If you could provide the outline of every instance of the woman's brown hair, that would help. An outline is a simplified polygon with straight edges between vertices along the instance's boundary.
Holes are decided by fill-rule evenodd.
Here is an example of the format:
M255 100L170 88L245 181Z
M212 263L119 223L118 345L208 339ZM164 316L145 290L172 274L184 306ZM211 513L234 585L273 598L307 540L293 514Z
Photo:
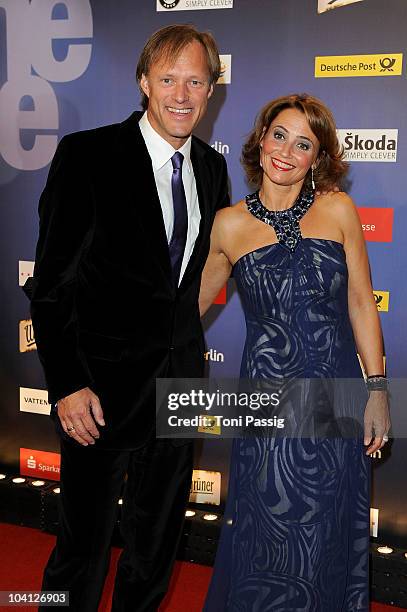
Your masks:
M189 44L195 41L201 44L205 51L207 57L209 77L209 85L215 84L219 77L221 69L219 57L219 52L215 41L212 35L207 32L199 32L193 25L179 25L175 24L162 28L153 34L149 39L145 45L139 59L136 71L136 76L139 84L143 74L147 76L151 65L159 61L165 61L171 58L175 62L182 50ZM145 111L148 106L148 98L140 88L142 97L142 106Z
M292 108L298 110L304 114L311 129L318 140L320 145L317 161L317 166L314 170L314 179L317 189L322 190L329 189L338 184L345 175L348 169L348 164L343 159L343 149L340 145L337 137L335 121L331 112L320 100L307 94L295 94L278 98L266 104L257 116L254 127L243 147L241 161L246 173L248 183L256 188L260 188L263 176L263 171L260 165L260 142L272 123L279 113L286 109ZM306 178L310 180L311 170Z

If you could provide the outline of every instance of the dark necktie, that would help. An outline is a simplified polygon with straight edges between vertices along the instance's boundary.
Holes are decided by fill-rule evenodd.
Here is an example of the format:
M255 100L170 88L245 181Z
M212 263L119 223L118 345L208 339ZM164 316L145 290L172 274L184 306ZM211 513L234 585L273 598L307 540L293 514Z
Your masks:
M178 285L180 273L186 242L188 225L188 218L186 198L182 178L182 166L184 157L180 152L176 152L171 159L173 167L173 172L171 182L173 200L174 218L173 233L169 245L169 250L173 274L174 285L177 287Z

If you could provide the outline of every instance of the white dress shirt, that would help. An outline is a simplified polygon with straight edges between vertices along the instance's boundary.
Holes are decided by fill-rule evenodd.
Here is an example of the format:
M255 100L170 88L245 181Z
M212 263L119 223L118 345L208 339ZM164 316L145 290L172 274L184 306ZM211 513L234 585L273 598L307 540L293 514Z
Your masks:
M174 220L174 212L171 182L173 171L171 159L176 151L172 146L155 131L148 120L146 111L139 122L141 132L151 159L157 189L161 205L168 244L170 242L173 230ZM186 199L188 216L188 226L186 242L179 280L180 284L191 255L198 235L201 215L200 213L196 183L190 156L191 148L191 137L189 137L185 144L177 150L184 156L182 175Z

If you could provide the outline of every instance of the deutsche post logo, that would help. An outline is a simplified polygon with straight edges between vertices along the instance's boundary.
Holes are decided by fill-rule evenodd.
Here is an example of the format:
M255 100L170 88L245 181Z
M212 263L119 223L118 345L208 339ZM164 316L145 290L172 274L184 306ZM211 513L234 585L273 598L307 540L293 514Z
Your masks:
M175 0L171 1L167 0L159 0L161 5L163 8L168 9L172 9L176 7L179 3L180 0Z
M373 292L376 305L379 312L388 312L389 310L389 292L387 291L382 291L374 290Z
M396 62L396 58L395 58L386 57L381 59L379 63L380 63L381 68L380 72L386 72L386 71L390 72L394 72L394 66Z
M382 53L382 54L357 55L341 56L317 56L315 59L315 78L365 77L390 76L399 76L402 74L403 58L403 53L394 53L390 55Z

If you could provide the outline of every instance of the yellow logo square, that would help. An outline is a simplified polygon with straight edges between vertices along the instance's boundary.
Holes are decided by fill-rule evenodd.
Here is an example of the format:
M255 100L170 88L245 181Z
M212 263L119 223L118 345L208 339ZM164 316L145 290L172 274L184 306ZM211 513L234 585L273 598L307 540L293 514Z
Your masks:
M333 78L348 77L371 76L399 76L402 74L403 62L403 53L384 53L382 54L356 55L344 56L317 56L315 59L315 78Z

